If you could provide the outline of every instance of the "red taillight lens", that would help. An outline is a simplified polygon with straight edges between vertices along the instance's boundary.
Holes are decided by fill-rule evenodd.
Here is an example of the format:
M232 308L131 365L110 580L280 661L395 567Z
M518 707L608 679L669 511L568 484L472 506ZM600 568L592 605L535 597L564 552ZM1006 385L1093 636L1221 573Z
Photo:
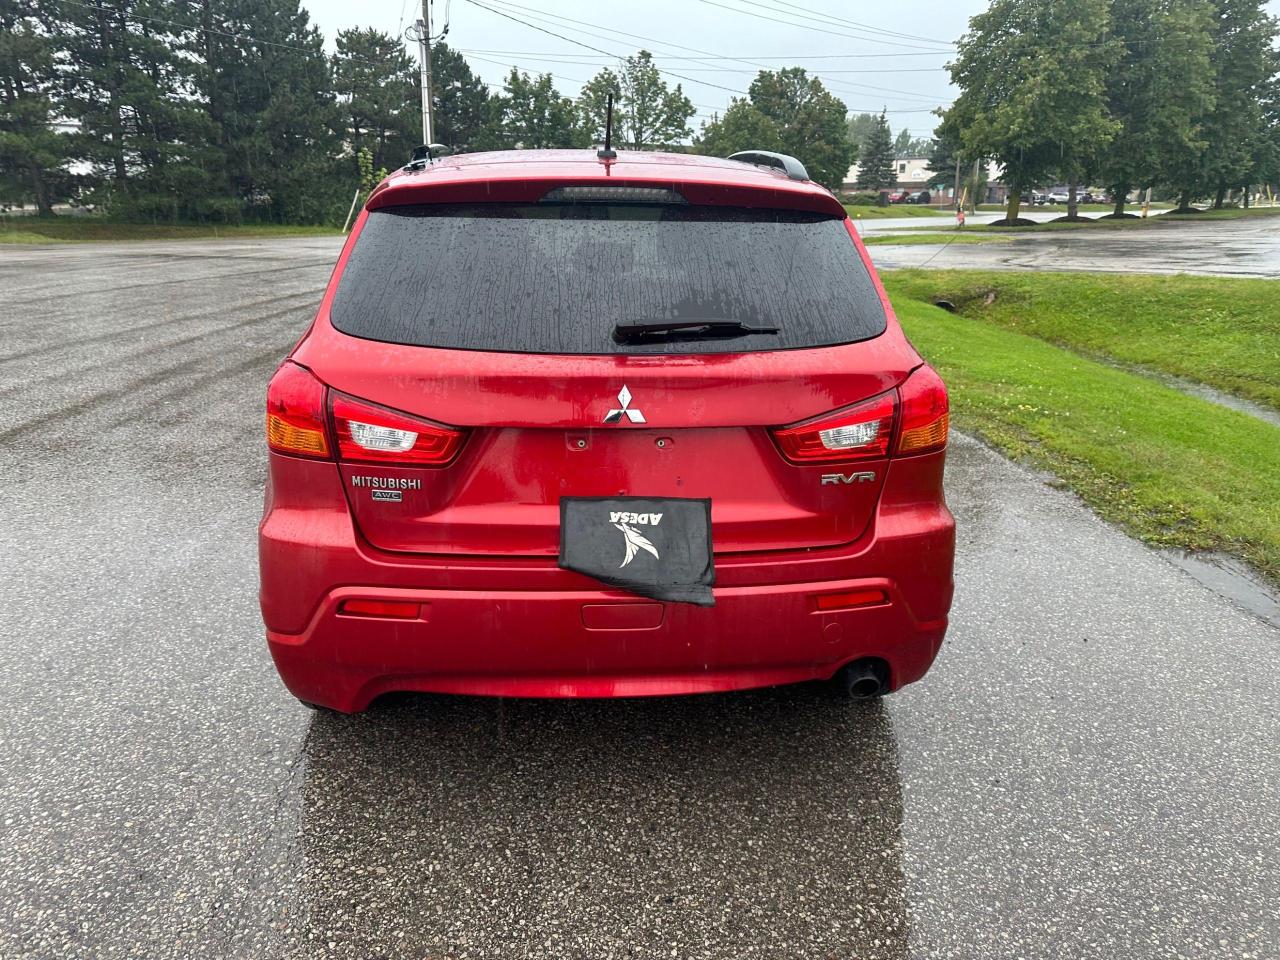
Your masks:
M945 449L949 425L949 401L945 385L938 374L926 364L915 370L899 388L901 403L901 426L895 449L895 454L920 454Z
M278 369L269 384L267 395L266 435L269 448L281 453L322 458L328 457L330 452L324 422L325 387L310 371L290 361L285 361Z
M429 466L441 466L451 462L466 436L463 432L334 392L331 396L331 408L339 455L342 460Z
M891 391L874 398L803 423L774 431L774 436L784 455L793 462L806 463L839 462L887 456L893 428L895 408L895 393Z

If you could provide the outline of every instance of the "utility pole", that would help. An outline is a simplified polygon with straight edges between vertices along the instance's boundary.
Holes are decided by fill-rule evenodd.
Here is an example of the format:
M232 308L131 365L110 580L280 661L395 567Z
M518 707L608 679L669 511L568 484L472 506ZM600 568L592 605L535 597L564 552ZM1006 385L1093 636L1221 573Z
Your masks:
M422 111L422 144L427 145L432 143L433 132L432 127L431 98L431 25L430 0L422 0L422 17L417 23L420 51Z

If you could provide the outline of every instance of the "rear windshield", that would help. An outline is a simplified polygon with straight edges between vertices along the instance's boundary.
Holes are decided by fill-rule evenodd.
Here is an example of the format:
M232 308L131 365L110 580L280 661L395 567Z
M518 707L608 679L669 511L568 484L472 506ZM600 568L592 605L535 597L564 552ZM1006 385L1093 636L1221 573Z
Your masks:
M872 281L841 220L813 213L681 205L541 204L523 205L483 204L392 207L371 212L341 277L330 312L334 327L353 336L393 343L472 350L578 354L719 353L800 348L848 343L878 336L887 322ZM674 336L619 343L615 324L672 320L740 321L747 328L775 327L778 332L698 339Z

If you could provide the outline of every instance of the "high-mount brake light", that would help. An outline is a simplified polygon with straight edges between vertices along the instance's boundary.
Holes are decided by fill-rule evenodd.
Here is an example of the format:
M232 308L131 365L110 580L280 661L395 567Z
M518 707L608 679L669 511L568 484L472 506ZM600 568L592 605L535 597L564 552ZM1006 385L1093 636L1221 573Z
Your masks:
M622 203L683 204L688 201L678 192L668 188L601 185L602 186L587 185L589 186L562 186L554 188L541 198L541 202L554 203L558 202L579 203Z
M453 460L466 436L464 432L357 399L334 391L330 401L339 457L345 461L427 466L444 466Z
M890 391L876 397L799 424L774 431L774 436L784 455L794 463L830 463L883 457L887 455L893 430L895 410L895 391Z
M922 454L943 449L946 445L949 425L949 402L946 388L941 378L931 367L925 365L916 369L898 389L901 400L901 424L897 442L894 449L895 454L904 455Z
M308 370L291 361L285 361L272 377L267 391L266 434L269 448L275 452L326 459L330 454L324 420L325 386Z

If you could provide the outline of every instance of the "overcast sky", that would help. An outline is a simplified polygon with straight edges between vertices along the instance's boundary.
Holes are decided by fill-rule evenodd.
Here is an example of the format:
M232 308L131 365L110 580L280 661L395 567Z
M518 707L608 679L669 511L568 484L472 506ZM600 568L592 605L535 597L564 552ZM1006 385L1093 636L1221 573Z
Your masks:
M448 44L462 51L481 79L498 88L513 64L530 72L551 72L560 91L571 96L601 67L641 48L651 50L670 83L679 83L697 108L694 127L745 90L760 68L800 65L818 75L852 112L877 112L885 106L894 132L905 126L918 136L927 136L936 122L929 111L950 102L954 94L943 66L949 58L950 43L962 33L970 16L986 8L987 0L916 0L905 4L811 0L542 0L477 0L526 23L520 23L465 0L435 0L432 17L435 33L449 20ZM391 33L406 30L420 14L420 0L302 0L330 46L336 31L353 26L372 27ZM1280 14L1280 0L1267 3L1272 14Z

